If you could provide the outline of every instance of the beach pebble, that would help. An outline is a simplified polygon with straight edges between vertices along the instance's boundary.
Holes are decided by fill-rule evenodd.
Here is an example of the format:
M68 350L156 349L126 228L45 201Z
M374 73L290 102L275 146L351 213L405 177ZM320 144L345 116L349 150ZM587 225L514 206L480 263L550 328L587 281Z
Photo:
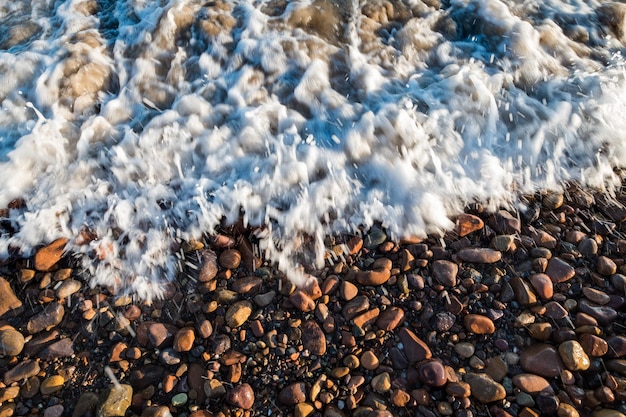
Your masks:
M318 355L325 355L327 346L326 336L318 324L313 319L303 322L301 327L302 333L302 342L304 349L309 350L311 354Z
M147 330L148 339L153 346L157 348L162 348L166 347L171 346L175 335L178 330L176 327L170 324L160 323L151 323Z
M579 417L579 414L576 408L570 404L564 402L560 402L557 412L558 417Z
M342 281L340 285L339 286L339 293L342 299L346 301L349 301L355 298L358 294L358 287L352 283L348 281Z
M80 395L77 401L72 414L72 417L81 417L87 415L93 415L93 411L94 411L98 404L98 397L95 393L91 392L85 392Z
M452 287L456 286L457 281L458 265L450 261L444 260L438 260L433 263L433 275L441 284L445 286Z
M598 251L598 245L595 239L589 238L584 238L578 245L578 249L581 254L586 257L590 257L596 255Z
M0 297L0 317L2 317L6 314L12 310L17 313L22 306L22 301L17 298L11 286L7 280L0 276L0 294L2 294L2 297Z
M360 360L360 365L364 368L368 370L375 370L379 365L379 360L375 353L371 350L367 350L361 355Z
M376 286L381 285L388 281L391 276L391 271L388 269L378 269L380 270L364 271L360 271L356 273L356 281L360 284L366 286Z
M292 293L289 297L289 301L297 308L303 312L312 312L315 308L315 301L305 292L299 289Z
M455 230L461 238L473 232L480 230L484 227L484 223L482 219L472 214L462 213L457 217Z
M31 335L53 327L59 324L64 317L65 311L63 306L55 303L55 304L47 306L44 310L30 319L27 324L27 330Z
M278 395L278 400L283 404L288 405L292 405L306 401L306 384L303 382L296 382L289 385L282 389Z
M241 254L238 250L234 249L228 249L221 253L218 259L219 265L227 269L234 269L238 268L241 262L242 258Z
M44 410L43 417L60 417L62 416L65 409L63 405L61 404L55 404L57 405L52 405L48 407Z
M540 392L546 391L552 393L554 392L548 381L544 378L538 375L527 373L524 373L513 376L512 381L515 386L516 387L525 392L531 394L537 394Z
M399 307L395 306L391 306L382 312L379 316L376 321L376 325L380 330L390 331L396 328L401 324L404 319L405 315L404 311Z
M195 339L195 335L194 328L186 327L181 329L176 333L173 344L173 349L178 352L185 352L190 351L193 345Z
M79 291L82 287L82 283L79 281L73 279L69 279L62 282L60 286L57 288L56 293L57 298L62 299L66 298Z
M467 382L459 381L454 382L450 382L446 385L445 389L447 394L459 398L465 398L471 396L471 386Z
M552 299L553 295L553 283L551 279L548 275L543 273L531 275L529 279L531 284L537 295L541 300L548 300Z
M25 342L24 336L18 331L13 328L8 327L0 330L0 355L15 356L22 352Z
M561 370L566 369L559 354L554 346L543 343L537 343L523 350L520 356L520 363L523 369L527 372L536 374L548 378L559 376Z
M498 251L493 249L485 248L465 248L458 251L457 255L462 261L474 263L494 263L500 261L502 254Z
M608 347L608 356L612 358L617 358L621 357L626 356L626 337L621 335L614 335L610 337L606 340Z
M599 256L597 260L596 271L601 275L607 277L616 273L617 271L617 266L613 260L605 256Z
M582 312L588 314L596 319L599 323L603 325L607 325L613 322L618 316L617 312L612 308L608 306L601 306L591 302L585 299L581 299L578 303L578 309Z
M371 383L372 389L376 392L381 394L388 392L391 388L391 379L389 373L383 372L373 377Z
M227 402L234 406L242 409L247 410L251 409L254 404L255 398L254 392L252 388L249 384L245 383L234 387L227 392L226 398Z
M407 358L410 363L416 363L432 357L432 352L426 343L416 336L417 335L407 328L404 327L399 329L398 335L403 345L404 352Z
M446 370L440 360L428 360L420 364L418 368L418 373L420 381L426 385L432 387L440 387L446 384L447 380Z
M24 360L8 371L4 375L4 383L7 385L11 384L12 382L21 381L37 374L41 371L38 362L31 360Z
M99 403L97 417L115 417L124 416L131 403L133 392L133 388L129 385L125 384L121 384L117 386L112 386L104 390L99 397Z
M232 290L240 294L254 294L258 292L261 287L263 283L263 279L259 277L255 276L248 276L236 279L232 284Z
M454 351L460 356L465 359L467 359L474 355L475 351L475 348L473 344L468 342L458 342L454 347Z
M66 380L60 375L54 375L47 378L42 381L40 387L40 391L42 395L49 395L61 390Z
M35 255L34 259L35 269L41 271L48 271L58 263L62 257L65 249L65 247L69 240L66 238L59 238L48 245L38 250Z
M585 333L580 335L579 340L580 344L587 355L594 357L600 357L605 355L609 350L609 343L600 337L590 334Z
M537 298L534 292L530 288L530 286L520 277L516 276L511 279L510 282L516 297L517 302L522 306L532 305L537 303Z
M207 249L202 251L200 255L201 260L201 264L200 271L198 275L198 282L207 282L211 281L216 277L218 272L217 257L215 253L211 250Z
M73 342L72 338L67 337L54 342L43 349L37 356L39 358L43 360L53 360L59 358L67 358L71 357L75 354Z
M467 373L464 378L471 388L471 395L483 403L488 403L504 399L506 396L506 391L504 387L485 374Z
M232 328L236 328L240 326L247 321L252 312L252 302L245 300L234 303L227 309L225 316L225 320L227 325Z
M294 410L294 416L297 417L308 417L312 415L314 413L315 409L311 404L304 402L295 405Z
M551 279L555 283L562 283L567 281L574 277L575 273L575 269L570 265L562 259L558 257L554 257L548 261L548 265L545 272Z
M599 305L607 305L610 301L610 296L602 291L589 287L583 287L582 291L584 296L590 301Z
M495 331L495 326L492 320L485 316L478 314L469 314L465 316L463 321L466 329L471 332L475 334L493 334Z
M509 212L504 210L501 210L491 217L489 224L497 233L502 234L510 235L522 232L521 231L521 223L519 218L515 217Z
M568 312L562 305L555 301L551 301L545 304L545 315L550 318L555 319L562 319L568 316Z

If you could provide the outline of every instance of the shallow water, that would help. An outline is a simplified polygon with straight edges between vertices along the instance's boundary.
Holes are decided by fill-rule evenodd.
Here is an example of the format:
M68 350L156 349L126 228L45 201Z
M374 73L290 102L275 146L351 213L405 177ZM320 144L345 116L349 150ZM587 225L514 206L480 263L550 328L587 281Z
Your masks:
M242 214L246 224L267 226L259 245L295 281L303 277L294 260L303 235L312 237L317 264L322 263L324 235L380 223L397 237L437 232L452 226L451 218L468 202L479 201L488 206L516 203L519 195L541 189L558 189L568 179L609 190L617 183L612 170L626 162L626 87L622 53L626 39L626 4L594 1L366 1L235 1L63 1L25 1L0 4L0 179L0 208L19 198L27 205L8 211L17 233L0 239L0 254L8 255L10 244L27 254L37 245L64 235L95 277L92 284L104 284L150 297L178 270L175 243L210 233L224 221L235 222Z

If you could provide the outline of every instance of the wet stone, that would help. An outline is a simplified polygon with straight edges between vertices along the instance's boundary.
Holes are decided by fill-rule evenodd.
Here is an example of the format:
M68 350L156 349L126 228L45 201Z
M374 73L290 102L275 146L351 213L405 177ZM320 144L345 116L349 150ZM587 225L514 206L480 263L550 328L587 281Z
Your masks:
M473 232L480 230L484 227L484 222L480 218L476 216L471 214L463 213L457 217L455 230L461 238Z
M456 316L450 312L444 311L445 312L438 313L435 317L435 325L436 329L440 332L446 332L452 328L456 321Z
M530 276L529 280L538 297L543 300L550 300L553 296L553 285L552 281L548 275L543 273L538 274L534 274Z
M555 283L562 283L567 281L574 277L575 273L575 269L570 265L566 262L560 258L554 257L549 260L547 268L545 272L552 280Z
M438 260L433 263L433 275L435 279L445 286L452 287L456 286L457 281L458 265L450 261L444 260Z
M348 281L342 281L339 287L339 292L342 299L346 301L349 301L355 298L358 294L358 287L352 283Z
M609 276L615 274L617 271L617 266L613 260L605 256L600 256L597 260L596 270L600 275L605 276Z
M249 384L245 383L234 387L227 392L226 398L227 402L234 406L242 409L247 410L251 409L254 404L255 398L254 392L252 388Z
M559 354L554 346L542 343L537 343L523 350L520 356L520 363L523 369L527 372L536 374L548 378L559 376L561 370L566 369Z
M548 381L544 378L538 375L526 373L515 375L512 379L513 384L518 388L523 391L530 394L536 394L540 392L547 391L552 393L553 390Z
M297 382L292 384L291 384L281 390L278 396L280 403L287 405L292 405L306 401L306 384L303 382Z
M46 307L44 310L29 320L27 324L27 330L31 335L53 327L59 324L62 320L65 312L63 306L55 303Z
M375 353L370 350L367 350L362 354L360 359L360 363L362 367L368 370L375 370L379 365L379 360Z
M459 398L465 398L471 396L471 388L469 384L465 382L461 381L451 382L446 385L446 393L451 396Z
M474 355L475 351L475 349L474 345L468 342L459 342L461 343L457 343L454 347L454 351L460 356L465 359L467 359Z
M398 327L402 322L405 316L404 311L399 307L395 306L391 306L385 310L381 313L376 321L376 325L380 330L390 331Z
M496 382L487 375L484 374L468 373L465 376L465 381L471 386L471 395L483 403L488 403L504 399L506 396L506 390L502 385Z
M215 253L211 250L206 250L202 251L200 255L202 262L198 279L199 282L208 282L213 280L216 276L218 272L217 257Z
M125 384L121 384L118 386L113 386L108 388L101 393L99 397L99 401L100 403L98 408L97 417L109 417L124 416L131 403L133 391L132 386Z
M391 389L391 379L389 373L385 372L379 374L372 378L371 385L373 390L378 393L385 393Z
M493 334L495 331L495 326L492 320L485 316L477 314L469 314L464 317L464 324L466 329L471 332L475 334Z
M500 261L502 255L499 251L487 248L465 248L459 251L457 255L462 261L474 263L494 263Z
M582 255L586 257L590 257L596 255L598 251L598 245L595 239L589 238L585 238L578 244L578 249Z
M54 375L47 378L41 383L40 387L40 391L42 395L50 395L56 392L61 390L64 386L65 380L62 376L58 375Z
M585 299L581 299L578 304L578 307L581 312L588 314L596 319L600 324L604 325L608 325L614 321L618 316L617 312L613 309L607 306L601 306L590 302Z
M302 324L301 328L302 332L302 339L303 347L311 352L311 354L318 355L324 355L326 352L326 337L324 333L318 324L313 320L308 320Z
M66 238L59 238L48 245L38 250L34 257L35 269L42 271L48 271L59 262L63 255L66 244L69 240Z
M249 294L258 292L261 287L263 283L263 279L259 277L253 276L248 276L246 277L240 278L234 281L232 285L232 290L240 294Z
M84 392L79 397L71 417L81 417L87 415L92 415L93 411L96 407L98 403L98 397L95 393L89 392Z
M516 276L511 279L511 285L515 294L516 299L521 306L526 306L538 303L537 302L537 298L535 294L531 290L529 285L520 277Z
M610 296L602 291L592 288L588 287L584 287L582 290L585 297L590 301L599 305L607 305L610 301Z
M502 210L491 217L489 224L497 233L509 235L519 233L521 232L521 223L519 219L515 217L510 213L504 210Z
M562 319L568 316L568 312L563 306L555 301L550 301L545 306L546 310L545 315L548 317L555 319Z
M404 351L409 362L411 363L415 363L432 357L432 353L427 344L417 337L417 335L407 328L404 327L399 329L398 335L403 345Z
M605 340L600 337L590 334L580 334L579 341L583 349L587 355L594 357L600 357L605 355L609 350L609 344Z
M193 345L195 338L195 333L193 328L186 327L188 328L183 328L178 331L174 339L173 345L173 349L178 352L185 352L190 351Z
M426 385L433 387L440 387L446 384L447 380L447 377L445 369L442 363L438 360L430 360L420 364L418 370L419 377L422 382Z
M0 297L0 317L10 314L6 314L12 311L15 313L19 312L22 306L22 301L17 298L11 286L7 280L0 276L0 294L2 294L2 297Z
M66 298L79 291L82 287L82 282L72 279L67 280L63 281L61 285L57 288L56 293L57 298L62 299Z
M230 306L226 312L225 319L228 326L232 328L236 328L240 326L247 321L252 312L252 303L246 300L237 302Z

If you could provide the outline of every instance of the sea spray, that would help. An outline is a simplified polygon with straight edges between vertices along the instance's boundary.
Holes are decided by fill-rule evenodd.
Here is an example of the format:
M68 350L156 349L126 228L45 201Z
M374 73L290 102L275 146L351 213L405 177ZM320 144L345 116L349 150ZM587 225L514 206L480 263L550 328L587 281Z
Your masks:
M555 0L536 5L511 1L335 2L320 0L283 3L274 1L223 2L175 1L94 4L72 0L42 8L23 1L0 13L4 33L0 39L0 178L0 208L18 199L25 204L13 204L5 219L11 226L0 239L0 253L6 257L17 248L27 256L39 245L65 236L93 276L92 285L100 284L145 298L157 297L164 283L177 277L179 244L211 234L222 225L242 221L256 227L260 249L298 284L306 280L302 264L323 265L325 235L342 232L356 233L379 222L394 238L446 231L467 202L479 201L491 208L515 203L521 194L543 189L560 189L566 180L609 189L616 184L613 170L626 162L626 98L621 24L615 20L621 6L594 1L573 4Z

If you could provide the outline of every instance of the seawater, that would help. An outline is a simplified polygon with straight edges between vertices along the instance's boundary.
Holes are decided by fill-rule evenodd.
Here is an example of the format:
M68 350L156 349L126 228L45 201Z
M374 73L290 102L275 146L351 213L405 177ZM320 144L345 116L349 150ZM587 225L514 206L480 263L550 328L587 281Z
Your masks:
M504 0L302 1L87 0L1 2L0 7L0 208L19 198L26 206L9 210L8 219L15 231L0 238L0 255L5 257L16 247L27 256L36 246L64 236L93 277L92 285L101 284L149 298L158 294L162 284L175 278L179 263L175 248L180 241L198 238L242 217L245 224L264 226L259 245L293 280L302 281L304 274L295 260L304 236L312 240L316 264L323 264L325 235L340 232L355 232L379 222L396 237L437 233L452 227L451 218L469 202L478 201L492 208L518 203L520 194L546 189L560 189L570 179L609 191L618 183L613 171L626 161L626 88L623 52L626 39L626 5L616 2L571 0L523 1Z

